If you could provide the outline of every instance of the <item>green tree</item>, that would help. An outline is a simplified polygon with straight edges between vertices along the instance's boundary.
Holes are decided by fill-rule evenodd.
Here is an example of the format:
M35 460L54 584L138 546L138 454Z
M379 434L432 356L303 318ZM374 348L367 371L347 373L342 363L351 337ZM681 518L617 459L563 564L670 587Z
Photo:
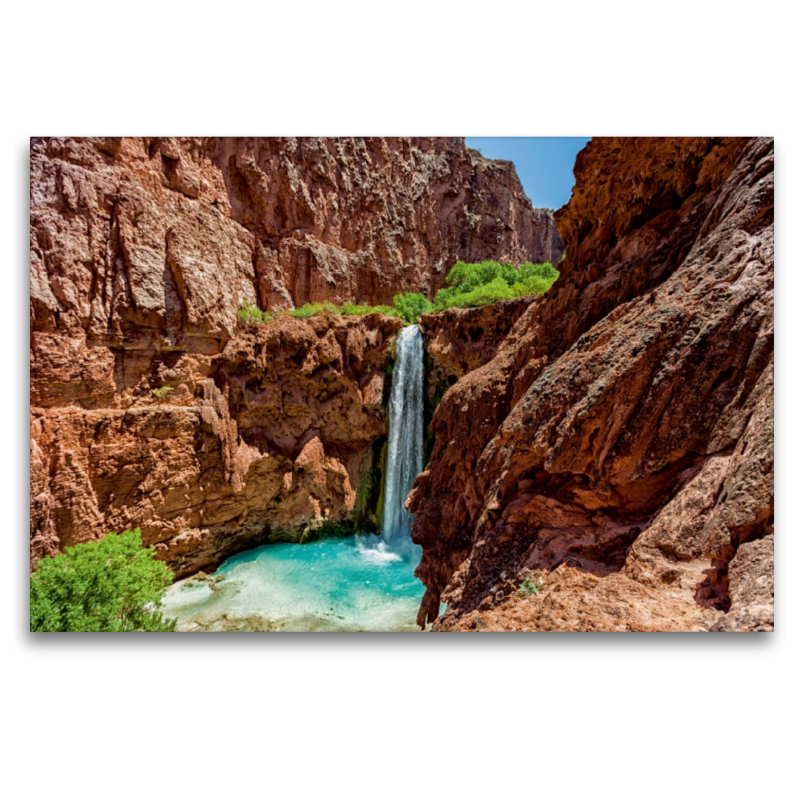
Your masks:
M475 288L456 297L453 304L462 307L474 307L496 302L500 300L513 298L515 296L512 289L502 277L498 277L488 283L480 285Z
M512 282L519 280L524 281L534 277L546 281L551 285L559 277L560 273L550 262L538 264L533 264L529 262L525 262L519 266L517 273Z
M155 559L153 547L142 547L141 531L137 528L119 535L114 532L99 540L67 547L62 555L42 558L30 580L30 631L171 631L175 629L175 620L165 620L159 610L163 593L173 580L173 573L161 562Z
M487 261L476 263L470 263L459 261L454 266L446 278L446 286L438 291L434 300L434 309L437 311L452 307L473 307L506 299L545 293L559 276L560 272L548 262L541 264L524 263L517 267L510 264Z
M393 306L399 315L406 323L411 324L418 322L419 316L432 310L433 306L431 302L421 293L408 292L408 293L396 295L393 299Z

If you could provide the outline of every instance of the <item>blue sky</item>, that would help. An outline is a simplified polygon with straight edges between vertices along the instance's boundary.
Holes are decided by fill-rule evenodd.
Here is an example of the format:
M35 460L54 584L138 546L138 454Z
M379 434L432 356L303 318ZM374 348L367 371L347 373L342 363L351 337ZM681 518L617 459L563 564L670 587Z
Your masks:
M535 207L558 209L568 201L574 181L572 172L576 155L588 141L590 137L466 137L467 146L479 150L487 158L509 160L513 162L524 189Z

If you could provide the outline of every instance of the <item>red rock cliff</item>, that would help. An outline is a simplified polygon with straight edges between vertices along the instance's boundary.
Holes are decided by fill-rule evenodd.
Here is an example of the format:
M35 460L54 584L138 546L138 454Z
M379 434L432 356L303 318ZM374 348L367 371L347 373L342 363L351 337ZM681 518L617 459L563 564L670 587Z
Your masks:
M418 621L435 620L442 600L449 608L435 627L442 630L770 630L773 625L773 140L696 139L595 139L578 155L574 196L556 218L568 251L561 277L547 296L533 301L498 345L494 357L459 380L444 396L431 423L436 442L430 464L417 481L407 504L416 514L412 537L425 548L418 573L428 588Z
M488 161L456 139L300 139L44 138L31 141L31 560L116 529L138 525L181 575L214 564L229 554L277 535L298 538L314 520L345 517L355 509L362 471L370 468L371 442L386 432L381 398L387 349L400 323L388 318L285 320L243 330L235 314L244 300L272 310L325 299L379 303L407 290L436 291L455 259L557 260L561 245L550 212L532 209L510 163ZM174 390L161 401L151 391L164 385Z
M562 247L550 212L532 209L510 162L488 160L466 148L462 139L344 139L318 138L128 139L34 139L31 145L31 296L35 329L52 326L68 317L95 336L145 329L165 330L170 336L216 339L230 337L239 300L247 299L269 309L323 300L382 303L400 291L436 292L456 259L558 260Z
M31 563L68 545L132 526L142 527L144 541L155 546L180 576L215 565L233 553L276 538L297 539L320 520L348 518L357 508L357 495L365 470L371 470L371 442L387 432L383 405L384 371L392 339L402 323L396 318L374 315L368 317L287 319L246 328L216 357L173 352L151 356L147 368L132 385L125 386L126 365L76 360L57 347L36 350L37 361L48 366L31 390L40 404L31 409ZM153 396L151 388L174 386L174 391L161 400ZM71 397L74 402L54 405L47 401L54 396ZM88 394L105 385L108 395ZM132 372L138 355L131 355Z

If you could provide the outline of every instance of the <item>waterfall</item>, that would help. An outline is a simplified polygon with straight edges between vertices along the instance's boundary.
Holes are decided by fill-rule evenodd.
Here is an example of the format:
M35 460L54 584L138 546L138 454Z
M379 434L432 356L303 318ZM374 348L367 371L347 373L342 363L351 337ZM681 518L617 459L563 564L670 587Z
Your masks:
M392 383L389 405L389 434L385 472L384 497L380 539L375 546L364 547L363 553L377 560L392 560L411 555L420 549L411 542L410 535L413 515L405 509L404 503L417 475L422 471L423 425L423 337L417 324L402 329L396 341L396 358L392 374Z
M417 325L404 327L398 337L396 345L396 359L392 375L393 380L389 405L389 437L386 466L382 534L386 542L409 537L413 516L404 508L404 502L413 485L415 478L422 470L423 420L423 337Z

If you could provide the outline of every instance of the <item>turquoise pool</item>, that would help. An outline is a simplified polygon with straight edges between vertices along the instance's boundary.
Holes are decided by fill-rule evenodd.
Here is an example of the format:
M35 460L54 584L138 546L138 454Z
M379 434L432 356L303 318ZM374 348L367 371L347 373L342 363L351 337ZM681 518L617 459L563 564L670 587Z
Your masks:
M333 539L302 545L284 543L268 545L239 554L225 561L214 574L214 589L205 581L182 581L169 589L164 604L165 615L178 618L178 630L352 631L419 631L414 621L425 589L413 573L422 551L409 542L402 552L391 551L377 536L366 535L343 539Z

